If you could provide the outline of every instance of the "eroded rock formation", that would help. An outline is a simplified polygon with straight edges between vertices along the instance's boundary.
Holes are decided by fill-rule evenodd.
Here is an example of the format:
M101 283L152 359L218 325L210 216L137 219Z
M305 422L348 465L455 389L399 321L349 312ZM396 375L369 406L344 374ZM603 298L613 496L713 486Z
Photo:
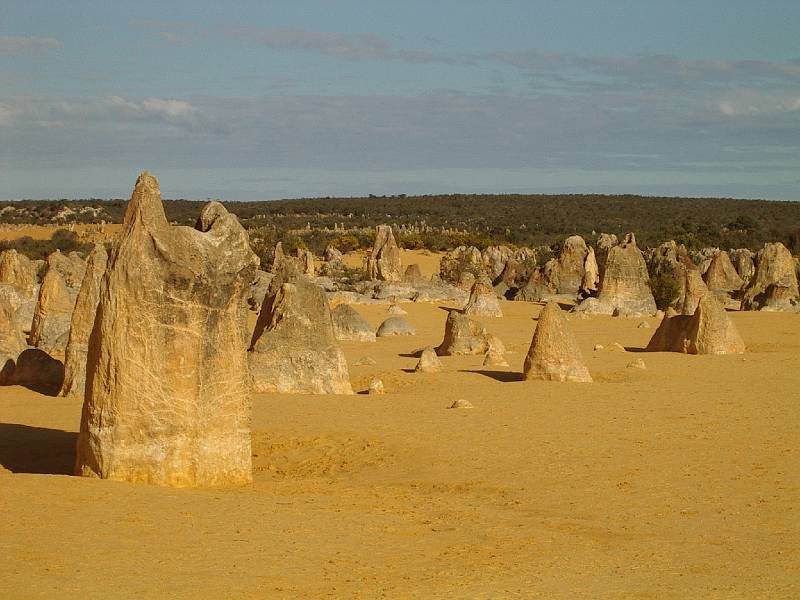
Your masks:
M272 281L259 314L249 351L249 364L255 390L261 392L324 394L353 394L347 364L334 332L333 318L324 291L300 274L291 263L285 262Z
M376 335L369 323L352 306L345 304L339 304L331 310L334 333L337 340L342 340L372 342L376 341Z
M72 315L68 341L65 352L64 369L64 381L59 395L66 396L83 396L85 389L85 380L89 338L93 328L100 296L100 284L106 269L108 256L105 248L97 243L87 258L87 266Z
M757 267L753 277L745 289L742 304L742 310L795 310L800 295L798 291L798 283L794 261L788 249L780 242L766 244L757 254Z
M250 391L246 352L246 294L258 261L238 220L216 201L205 205L195 228L168 225L156 178L145 172L140 175L125 214L123 229L112 250L100 288L100 298L88 348L86 391L77 450L76 470L79 475L175 486L202 486L245 483L251 481Z
M391 227L387 225L379 225L376 229L376 237L371 254L367 261L367 269L368 275L371 280L394 282L400 282L403 278L403 271L399 247L397 245Z
M537 379L554 381L591 382L592 378L585 364L580 350L567 321L557 303L550 301L541 311L528 353L524 362L523 375L526 380Z

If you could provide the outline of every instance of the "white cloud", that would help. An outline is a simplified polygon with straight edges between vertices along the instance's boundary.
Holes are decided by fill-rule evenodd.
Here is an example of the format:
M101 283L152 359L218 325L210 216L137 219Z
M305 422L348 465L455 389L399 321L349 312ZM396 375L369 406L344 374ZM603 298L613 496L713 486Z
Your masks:
M62 48L61 42L53 37L17 36L0 36L0 54L5 53L16 55L35 52L54 50Z
M772 95L749 91L744 91L719 101L716 106L722 114L728 117L753 116L759 115L763 116L800 111L800 95Z
M10 123L12 112L12 110L0 103L0 126Z

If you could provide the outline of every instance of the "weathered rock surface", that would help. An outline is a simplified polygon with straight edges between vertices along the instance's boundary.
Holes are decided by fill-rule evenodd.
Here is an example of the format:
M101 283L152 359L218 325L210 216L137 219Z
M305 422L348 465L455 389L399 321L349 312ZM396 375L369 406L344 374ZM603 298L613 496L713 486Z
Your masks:
M19 253L13 249L8 249L0 252L0 284L8 284L13 286L19 290L23 295L30 298L34 297L37 283L36 270L33 262L24 255Z
M654 298L649 286L649 277L646 264L641 252L638 248L633 234L629 233L623 241L609 250L600 284L596 302L582 303L575 310L603 314L611 314L624 316L643 315L654 315L657 309Z
M238 220L216 201L205 205L195 228L168 225L156 178L145 172L140 175L125 213L123 229L112 250L101 286L96 318L89 342L86 375L86 391L77 450L76 471L79 475L183 487L247 483L251 480L250 391L246 352L247 316L246 295L258 261Z
M565 240L558 258L549 276L558 294L566 294L570 295L577 294L584 282L585 264L588 253L588 248L583 238L578 235L572 235Z
M706 293L700 299L693 315L666 315L648 344L647 351L663 351L682 352L690 354L736 354L745 352L745 345L737 329L723 308L711 293Z
M533 339L524 363L523 371L524 379L528 380L537 379L554 381L591 382L592 380L576 341L561 310L556 302L549 302L540 313Z
M100 289L101 281L106 269L108 257L106 249L101 245L97 243L87 258L87 266L72 315L68 341L65 352L64 369L64 381L59 395L66 396L83 396L85 391L86 371L89 339L93 328L100 296Z
M86 270L86 263L75 251L68 254L63 254L58 250L56 250L47 257L48 269L55 269L62 277L67 287L76 289L80 287Z
M267 292L269 285L275 275L259 269L255 271L254 277L249 286L249 291L247 296L247 300L250 310L257 312L259 311Z
M590 293L596 291L598 286L600 277L599 268L595 255L595 251L593 247L588 247L587 254L584 263L584 268L583 277L580 288L583 293Z
M787 248L780 242L766 244L757 254L757 266L755 274L745 289L742 302L742 310L761 310L767 308L773 310L794 310L799 298L797 277L793 258Z
M32 321L29 339L30 344L54 356L63 357L68 338L73 308L73 300L59 271L53 267L49 267L43 279Z
M403 336L407 336L416 335L416 330L403 316L392 316L383 321L376 332L376 337Z
M483 316L502 317L503 315L499 300L490 282L486 278L482 278L474 283L471 290L469 299L463 310L464 314L476 316Z
M367 271L370 279L375 280L394 282L399 282L403 280L403 271L399 247L397 245L391 227L387 225L379 225L376 229L376 237L371 254L367 261Z
M711 290L718 290L726 292L734 292L740 290L744 285L744 280L741 278L733 265L727 252L720 250L712 259L703 277L707 287Z
M754 260L755 254L750 250L746 248L734 249L730 251L730 257L736 269L738 274L743 280L745 285L747 285L755 274L755 265Z
M16 326L15 317L15 309L4 300L0 300L0 385L8 385L12 383L12 379L16 362L20 354L27 348L27 344L21 330Z
M337 340L372 342L376 341L376 335L372 328L365 318L351 306L346 304L338 304L331 311L334 333Z
M347 364L334 332L333 318L324 291L298 273L291 263L284 263L271 283L256 324L249 352L249 363L255 391L263 392L321 394L353 394Z
M490 335L482 324L457 310L450 310L446 321L443 341L436 349L438 356L463 355L478 355L486 353L490 347Z
M431 347L425 347L420 354L419 361L415 368L415 372L421 372L425 373L438 372L442 370L443 366L435 350Z

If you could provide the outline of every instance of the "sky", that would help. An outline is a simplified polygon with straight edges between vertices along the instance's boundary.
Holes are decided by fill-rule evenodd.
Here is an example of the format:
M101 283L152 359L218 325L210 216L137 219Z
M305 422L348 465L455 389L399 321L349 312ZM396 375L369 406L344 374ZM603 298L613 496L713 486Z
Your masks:
M160 179L163 197L239 200L378 194L503 193L591 193L800 199L800 2L736 0L535 1L333 0L119 2L0 0L0 198L128 198L138 173L147 168Z

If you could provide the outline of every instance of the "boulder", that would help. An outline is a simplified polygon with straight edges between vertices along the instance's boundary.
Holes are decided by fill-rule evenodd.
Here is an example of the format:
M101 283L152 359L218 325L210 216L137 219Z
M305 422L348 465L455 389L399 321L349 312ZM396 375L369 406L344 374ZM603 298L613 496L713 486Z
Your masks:
M523 373L524 379L529 380L537 379L554 381L591 382L592 380L577 343L561 310L556 302L550 301L541 311L528 353L524 362Z
M766 244L757 254L757 267L754 275L744 291L742 306L742 310L760 310L766 308L773 310L795 310L795 306L798 302L798 281L792 256L786 247L780 242Z
M745 352L745 345L735 326L723 308L711 293L706 293L700 298L696 309L692 315L680 314L665 316L647 346L647 351L661 351L682 352L690 354L737 354Z
M335 335L332 315L324 291L299 274L292 263L284 262L271 283L257 320L249 351L249 364L255 390L261 392L320 394L352 394L347 363Z
M367 261L367 272L370 279L375 280L393 282L399 282L403 280L403 273L400 250L396 242L390 225L379 225L376 229L376 236L372 251Z
M369 323L352 306L345 304L339 304L332 309L331 312L334 334L337 340L372 342L376 341L376 335Z
M376 331L376 336L379 337L402 336L409 336L416 335L416 331L412 325L402 316L392 316L383 321Z
M721 250L712 259L703 277L707 287L711 290L717 290L730 293L740 290L744 285L744 280L741 278L733 265L727 252Z
M246 352L247 324L246 293L259 260L250 248L247 232L219 202L206 203L195 227L171 226L165 216L157 179L146 172L140 174L125 213L123 228L112 249L100 288L100 298L88 348L86 391L77 446L76 471L78 475L182 487L239 484L251 482L250 391Z
M444 339L436 349L436 353L440 356L461 355L479 355L484 354L490 349L490 335L482 324L457 310L450 310L445 325Z
M435 372L440 372L443 367L441 362L435 350L431 347L425 347L420 354L419 361L415 368L415 372L422 372L426 373Z
M585 265L588 254L588 248L583 238L578 235L572 235L565 240L558 258L550 273L549 277L558 294L576 295L581 288L584 281Z
M482 278L475 282L471 290L470 297L466 305L463 310L464 314L475 316L481 316L502 317L503 315L498 298L490 282L486 278Z
M62 276L56 268L49 267L43 279L32 321L29 339L29 344L52 355L63 357L68 338L73 308L73 301Z
M85 392L86 371L89 339L93 328L100 296L100 284L106 269L108 256L102 244L96 244L87 258L87 266L72 315L64 363L64 381L60 392L60 396L83 396Z

